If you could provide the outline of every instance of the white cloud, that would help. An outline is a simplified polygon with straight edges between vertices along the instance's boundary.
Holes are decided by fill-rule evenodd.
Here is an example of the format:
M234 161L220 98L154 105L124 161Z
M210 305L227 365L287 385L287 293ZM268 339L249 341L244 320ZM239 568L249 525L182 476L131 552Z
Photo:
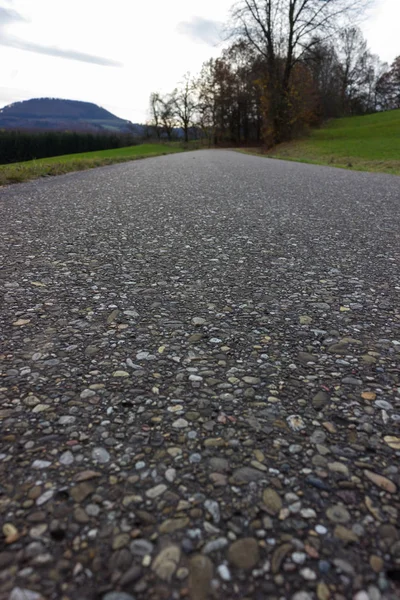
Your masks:
M4 30L7 25L17 22L26 21L19 13L12 9L8 9L5 7L0 6L0 30Z
M372 52L376 54L384 61L391 63L396 57L400 55L400 38L399 34L400 12L400 0L375 0L371 10L369 18L362 24L362 29Z
M63 49L56 46L47 46L42 44L26 41L12 35L7 32L8 26L11 24L27 22L27 20L15 10L5 8L0 6L0 45L15 48L26 51L70 60L74 60L91 63L104 66L119 67L123 65L120 62L74 50Z
M224 25L223 23L202 17L194 16L191 20L178 22L177 29L178 33L186 35L193 40L201 42L212 46L221 42L222 32Z
M55 46L45 46L40 44L24 41L12 36L6 36L4 37L0 37L0 45L7 46L26 51L69 60L74 60L103 66L116 67L121 67L122 63L97 56L92 55L77 51L59 48Z

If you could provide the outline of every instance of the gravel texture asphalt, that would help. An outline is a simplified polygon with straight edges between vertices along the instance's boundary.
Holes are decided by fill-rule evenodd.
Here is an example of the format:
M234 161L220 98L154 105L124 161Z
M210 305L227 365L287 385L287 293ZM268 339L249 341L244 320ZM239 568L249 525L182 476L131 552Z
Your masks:
M399 334L400 178L277 161L226 151L200 151L120 165L0 189L0 242L4 255L2 274L0 414L0 598L10 600L239 600L379 600L400 598L400 441Z

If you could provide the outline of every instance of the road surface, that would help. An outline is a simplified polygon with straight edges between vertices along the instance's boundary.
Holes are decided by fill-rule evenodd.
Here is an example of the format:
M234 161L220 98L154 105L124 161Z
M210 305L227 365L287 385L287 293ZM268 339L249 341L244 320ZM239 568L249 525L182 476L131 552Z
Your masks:
M0 598L14 600L170 600L189 599L395 600L400 594L400 531L399 246L400 178L277 161L226 151L200 151L135 162L0 189L0 242L4 256L2 272L0 415L1 431L0 464Z

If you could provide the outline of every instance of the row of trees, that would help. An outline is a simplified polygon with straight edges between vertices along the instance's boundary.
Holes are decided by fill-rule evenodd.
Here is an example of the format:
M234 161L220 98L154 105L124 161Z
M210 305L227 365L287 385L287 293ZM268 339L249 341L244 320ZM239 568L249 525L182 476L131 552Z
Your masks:
M198 108L198 101L196 93L196 84L188 73L179 88L175 88L172 93L163 96L158 93L152 93L150 97L151 127L153 127L156 135L159 140L163 134L171 141L175 129L178 127L182 128L185 142L189 142L189 134L191 127L195 127L195 115Z
M379 106L382 110L390 110L400 108L400 57L399 55L392 64L390 69L385 71L379 79L377 83L376 90Z
M62 155L123 147L136 144L137 139L128 134L107 134L47 131L43 132L37 132L6 130L0 132L0 164L4 164Z
M178 126L182 129L186 141L192 136L202 135L215 144L264 142L268 147L291 138L306 127L315 126L328 118L366 113L400 107L400 56L393 64L390 69L369 51L360 29L345 24L359 16L366 0L251 0L240 0L232 12L231 42L219 58L207 61L197 77L186 75L183 82L169 94L152 93L150 100L151 126L156 136L171 139Z

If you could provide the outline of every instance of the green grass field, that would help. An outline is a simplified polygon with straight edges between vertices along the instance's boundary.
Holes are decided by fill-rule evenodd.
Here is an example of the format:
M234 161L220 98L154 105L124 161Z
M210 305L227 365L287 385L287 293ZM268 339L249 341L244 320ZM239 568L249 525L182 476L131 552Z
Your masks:
M271 157L359 170L396 174L400 174L400 109L386 112L363 116L343 118L330 121L326 126L311 131L310 136L277 146L268 152L267 156Z
M140 145L122 148L53 157L5 165L0 165L0 186L48 176L63 174L69 172L83 170L106 165L157 156L185 151L183 146L178 144L143 144Z

